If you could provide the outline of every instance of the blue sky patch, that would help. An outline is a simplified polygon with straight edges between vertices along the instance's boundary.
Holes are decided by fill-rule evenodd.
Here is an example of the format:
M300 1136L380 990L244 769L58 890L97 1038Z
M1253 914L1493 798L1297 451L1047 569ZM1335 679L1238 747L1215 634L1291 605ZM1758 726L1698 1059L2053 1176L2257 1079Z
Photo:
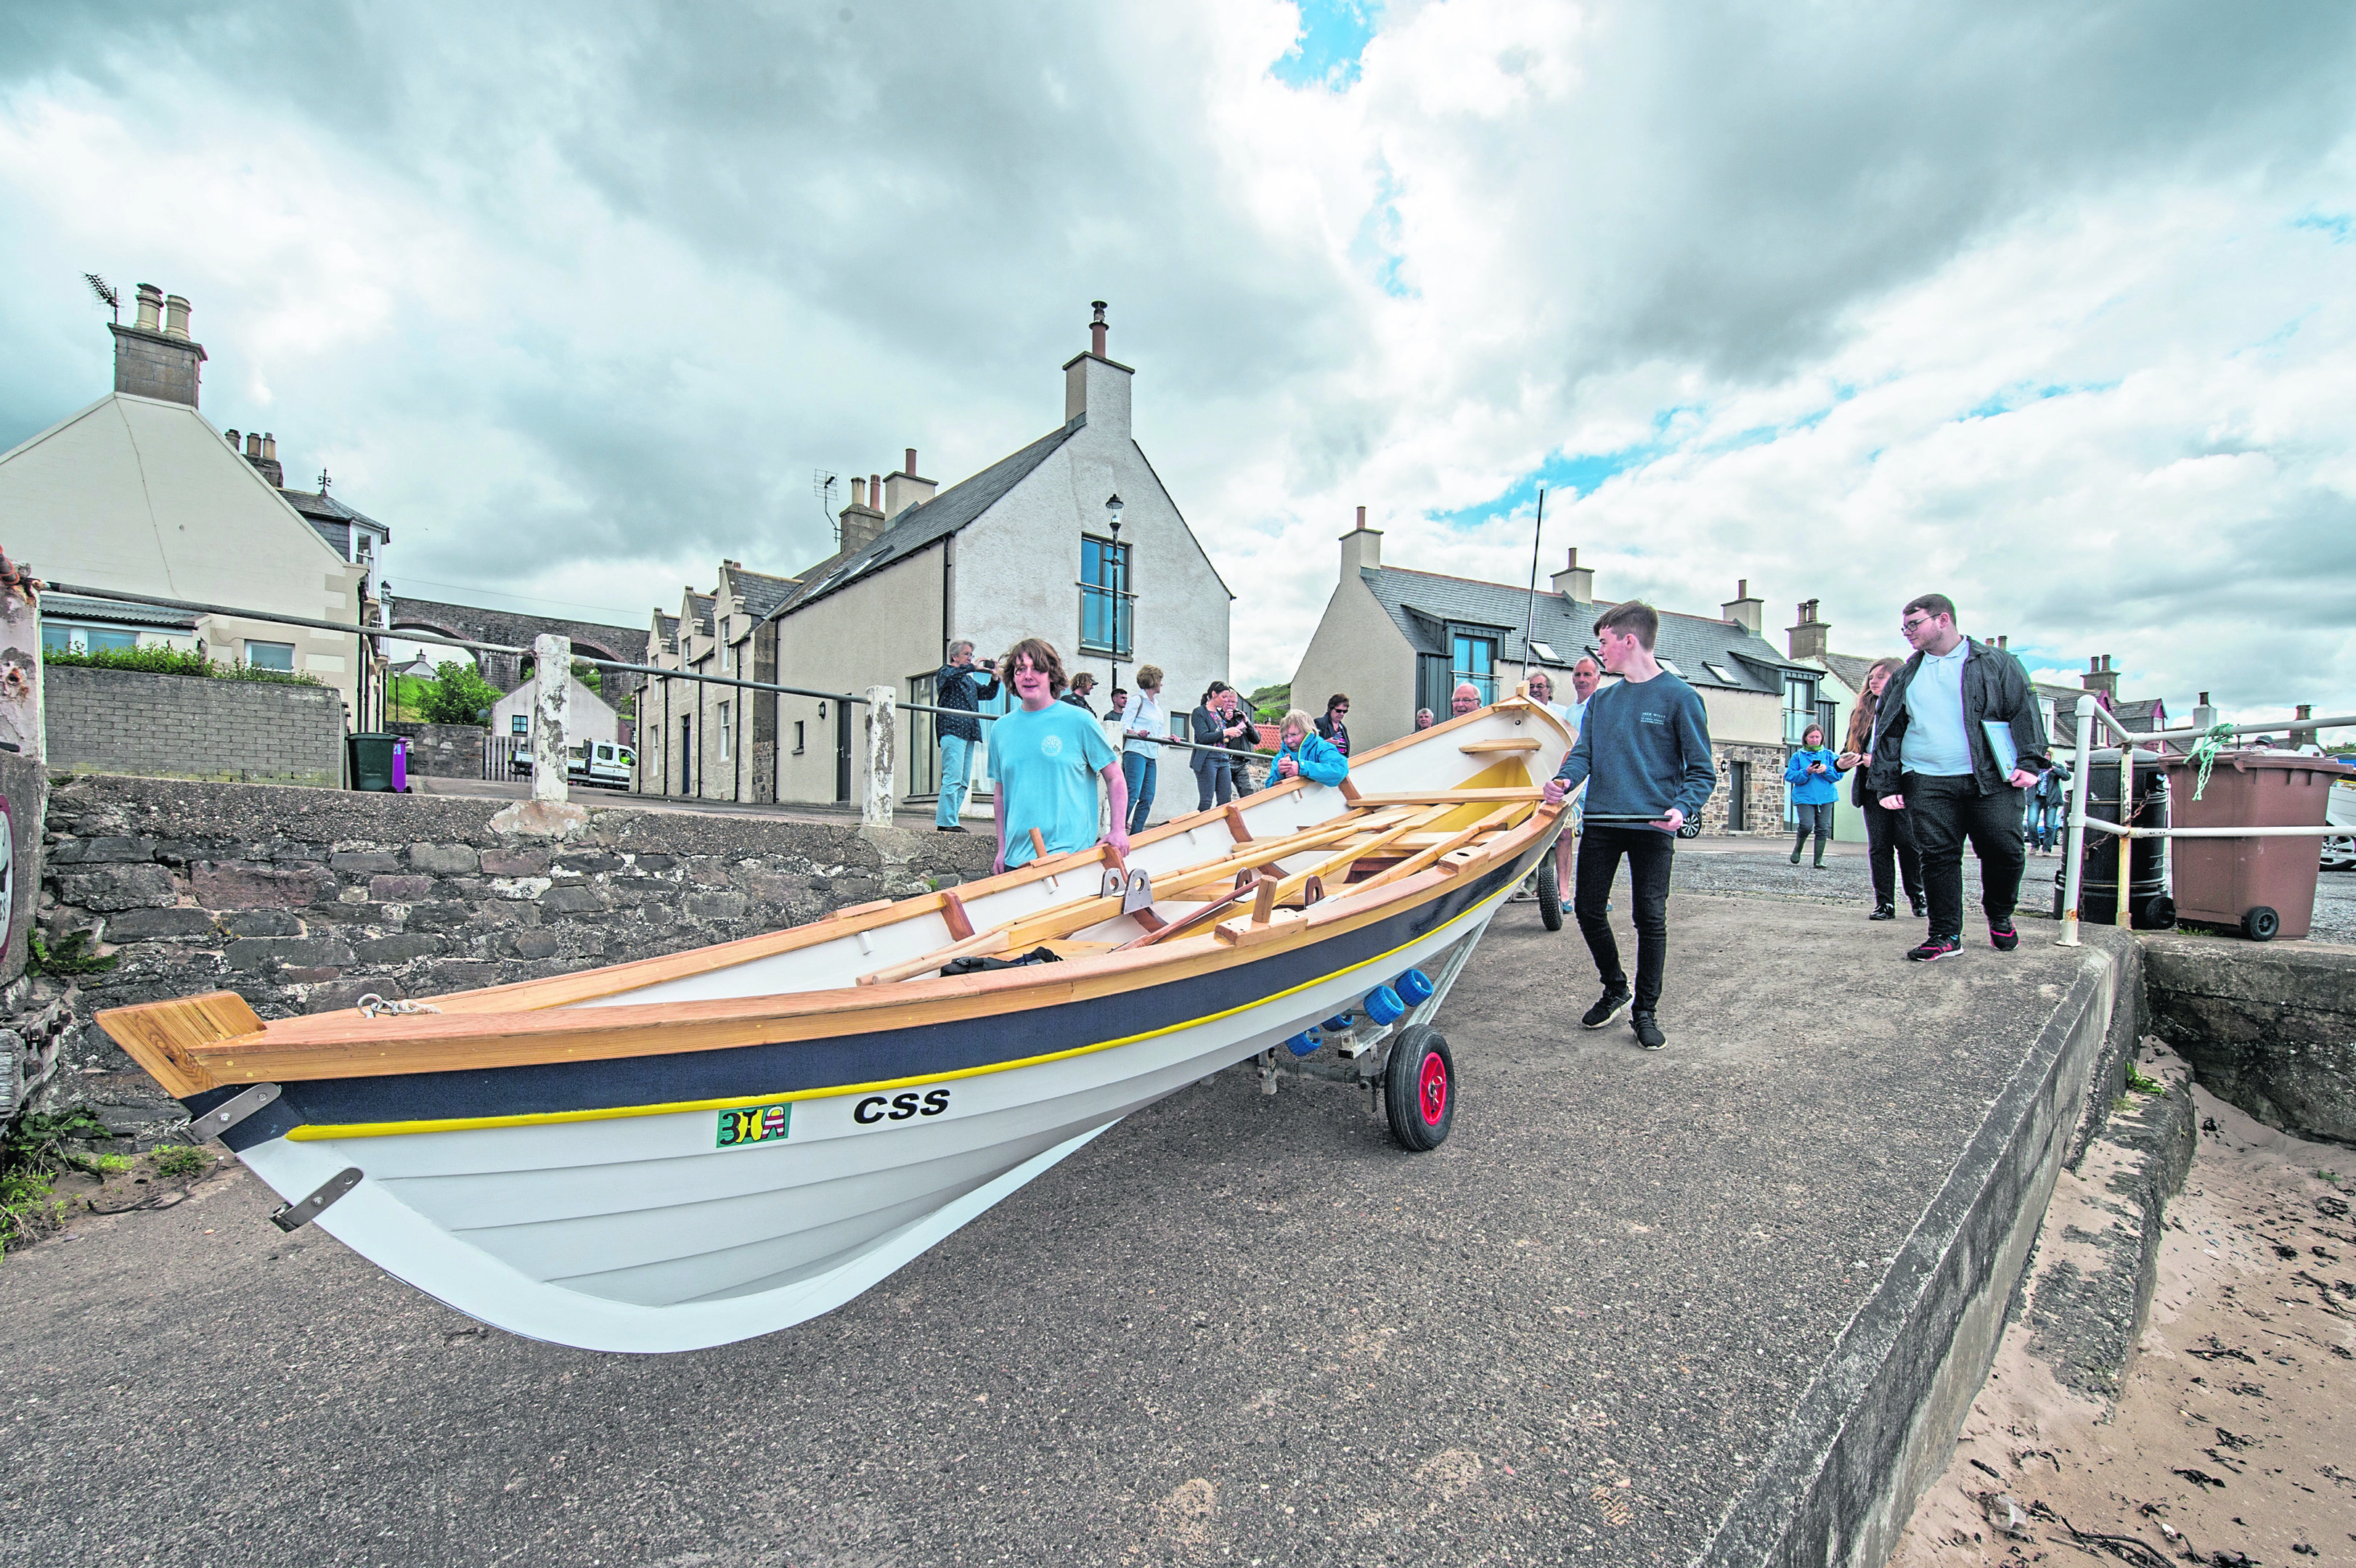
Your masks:
M1966 411L1961 418L1966 420L1991 418L2040 401L2068 395L2111 390L2121 383L2116 379L2102 382L2076 383L2050 383L2032 387L2023 382L2000 389Z
M1360 70L1360 56L1376 31L1376 5L1370 0L1297 0L1301 24L1294 44L1270 69L1279 80L1296 88L1320 86L1344 91L1356 82Z
M2356 237L2356 215L2311 211L2292 219L2292 227L2314 230L2326 234L2336 243L2347 243Z

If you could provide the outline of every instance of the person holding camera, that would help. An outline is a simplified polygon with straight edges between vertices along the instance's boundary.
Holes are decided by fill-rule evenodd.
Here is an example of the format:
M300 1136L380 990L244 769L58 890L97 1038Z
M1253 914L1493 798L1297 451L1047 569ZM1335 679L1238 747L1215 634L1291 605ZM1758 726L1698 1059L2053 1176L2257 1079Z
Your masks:
M1790 863L1798 865L1812 831L1815 837L1814 869L1825 869L1826 845L1833 834L1838 781L1844 769L1840 758L1826 748L1823 726L1812 723L1804 730L1801 748L1787 761L1786 774L1798 831Z
M962 712L937 714L937 734L940 755L940 780L936 817L937 832L964 833L958 818L969 791L972 765L980 739L978 706L999 696L1002 687L991 674L990 659L977 662L971 641L959 639L950 645L948 661L935 674L936 706Z

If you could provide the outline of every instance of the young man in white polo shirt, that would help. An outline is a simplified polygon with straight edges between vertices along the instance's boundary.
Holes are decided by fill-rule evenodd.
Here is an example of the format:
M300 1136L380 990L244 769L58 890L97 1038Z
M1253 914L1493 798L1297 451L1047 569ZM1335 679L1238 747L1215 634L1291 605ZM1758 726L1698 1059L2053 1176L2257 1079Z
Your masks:
M2009 652L1964 636L1956 627L1954 604L1942 593L1911 600L1902 613L1901 629L1917 654L1886 686L1879 709L1888 716L1875 744L1869 785L1888 810L1908 812L1918 849L1929 910L1928 935L1904 956L1930 962L1962 951L1962 847L1967 837L1981 863L1984 904L1992 947L2008 953L2019 943L2012 921L2026 859L2020 830L2024 793L2050 761L2041 719L2026 670Z

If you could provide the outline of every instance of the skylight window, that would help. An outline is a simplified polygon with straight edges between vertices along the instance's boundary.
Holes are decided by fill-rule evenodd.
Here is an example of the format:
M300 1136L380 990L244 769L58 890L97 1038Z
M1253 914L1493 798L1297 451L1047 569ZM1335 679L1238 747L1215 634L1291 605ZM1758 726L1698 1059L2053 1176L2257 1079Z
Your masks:
M1566 663L1550 645L1545 642L1534 640L1529 645L1532 651L1540 660L1551 664L1558 665Z
M1665 656L1657 657L1657 662L1662 667L1670 673L1683 678L1684 672L1671 660Z
M1714 679L1724 685L1734 686L1740 684L1722 667L1713 662L1705 661L1703 667Z

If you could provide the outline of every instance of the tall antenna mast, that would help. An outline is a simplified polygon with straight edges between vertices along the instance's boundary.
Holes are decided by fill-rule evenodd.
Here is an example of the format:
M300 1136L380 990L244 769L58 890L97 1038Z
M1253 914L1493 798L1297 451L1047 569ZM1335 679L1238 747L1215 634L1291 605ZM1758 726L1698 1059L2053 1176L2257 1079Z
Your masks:
M1526 617L1522 687L1526 695L1533 654L1530 644L1534 631L1536 581L1538 572L1540 544L1542 539L1545 488L1542 485L1537 491L1537 515L1533 543L1533 555L1529 586L1528 607Z

